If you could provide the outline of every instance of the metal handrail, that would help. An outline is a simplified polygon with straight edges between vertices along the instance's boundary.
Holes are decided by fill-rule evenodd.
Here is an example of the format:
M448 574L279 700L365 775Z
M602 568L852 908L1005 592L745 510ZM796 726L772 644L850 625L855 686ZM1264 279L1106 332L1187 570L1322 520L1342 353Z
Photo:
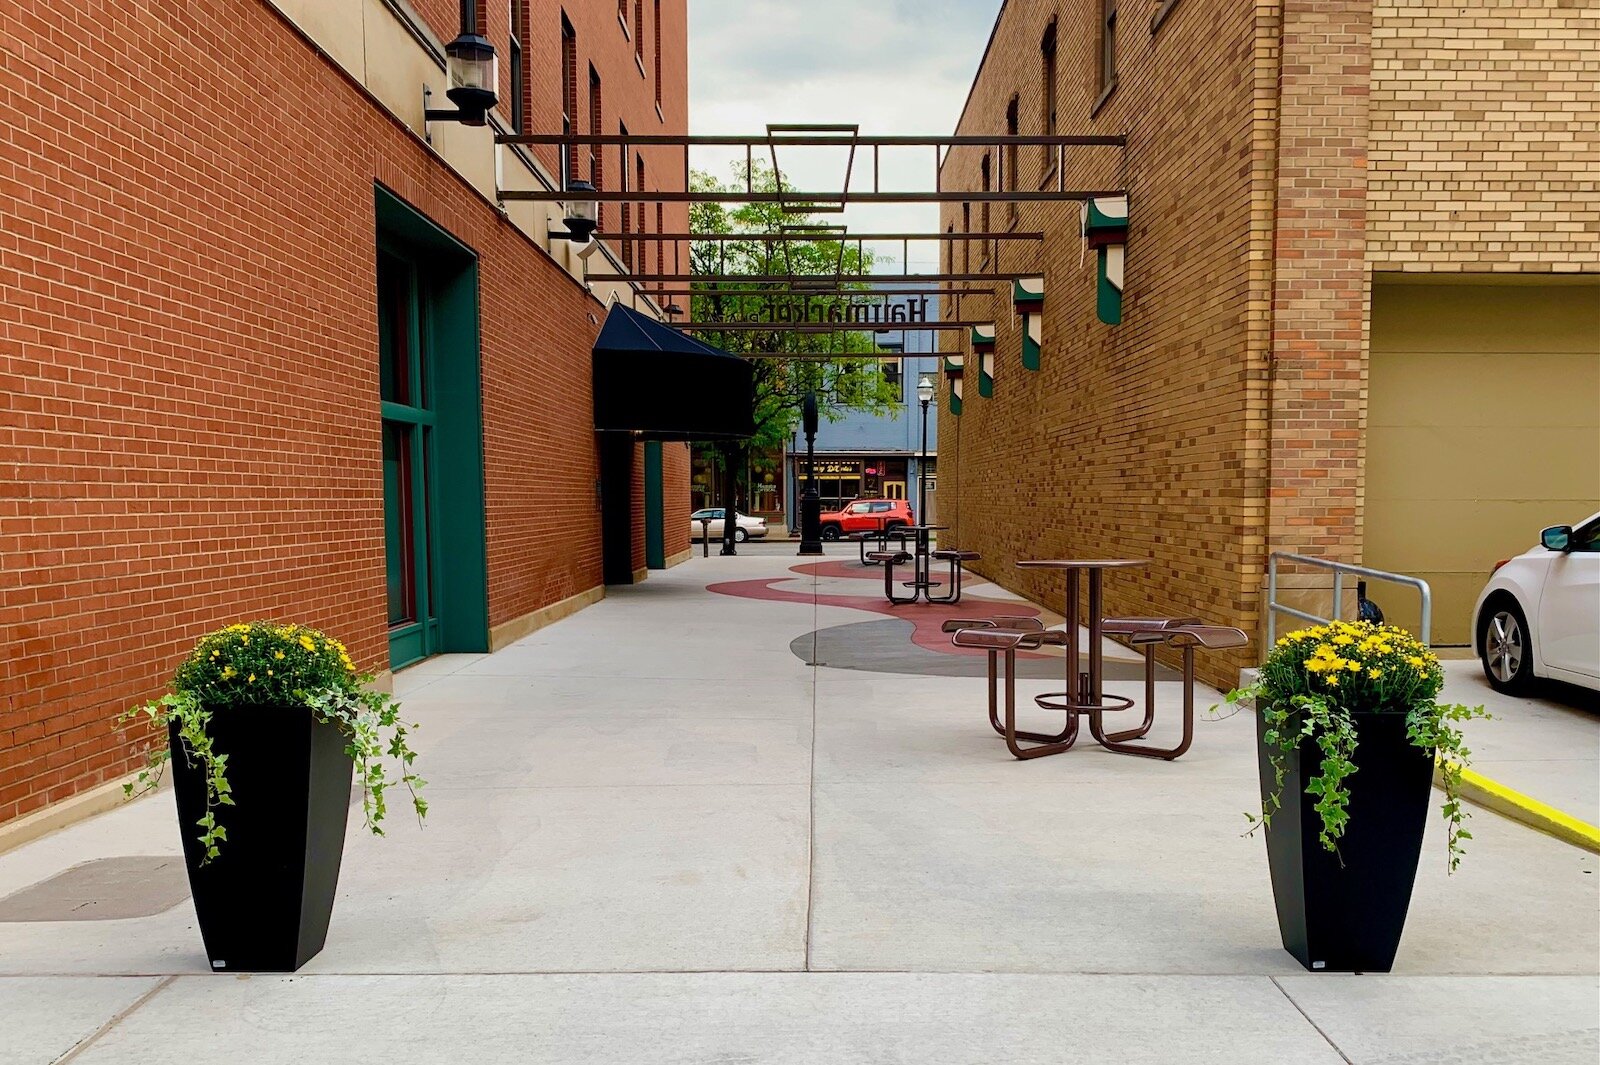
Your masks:
M1431 646L1431 622L1432 600L1430 587L1426 581L1419 578L1321 558L1284 552L1273 552L1269 555L1268 584L1267 647L1275 645L1276 614L1280 612L1312 622L1325 624L1338 619L1342 608L1344 574L1348 573L1390 583L1411 586L1418 590L1420 597L1420 640L1424 646ZM1278 566L1279 559L1332 571L1334 575L1332 617L1325 618L1277 602Z

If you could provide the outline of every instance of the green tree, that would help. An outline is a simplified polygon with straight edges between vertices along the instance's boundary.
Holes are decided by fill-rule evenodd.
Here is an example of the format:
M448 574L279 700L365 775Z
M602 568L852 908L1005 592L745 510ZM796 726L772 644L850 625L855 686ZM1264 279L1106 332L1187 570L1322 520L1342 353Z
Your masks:
M869 273L873 256L840 239L755 239L753 235L827 224L802 204L754 203L731 207L718 203L694 203L689 210L692 232L753 236L748 240L693 242L690 251L692 271L698 275L729 275L734 280L692 283L691 320L710 322L848 319L846 308L861 301L854 296L812 295L781 285L756 285L739 277L778 274L828 279L828 288L870 294L872 287L859 281L832 282ZM898 412L899 386L884 376L873 336L868 330L816 333L752 329L709 332L702 338L730 352L750 358L754 366L756 432L746 447L755 454L771 454L791 439L799 423L805 395L816 391L820 416L834 422L851 410L880 414ZM744 166L735 165L736 183L724 184L705 172L694 172L690 184L695 191L732 191L746 188ZM754 164L748 182L755 191L777 191L779 176L769 165ZM743 480L749 465L741 455L727 455ZM749 295L753 287L771 291Z

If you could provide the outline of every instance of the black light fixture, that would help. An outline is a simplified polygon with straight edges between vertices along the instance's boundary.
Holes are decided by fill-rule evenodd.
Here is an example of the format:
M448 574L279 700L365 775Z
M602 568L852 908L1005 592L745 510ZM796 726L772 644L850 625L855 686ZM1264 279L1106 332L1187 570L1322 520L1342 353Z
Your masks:
M684 313L684 308L676 302L669 302L663 311L670 317L676 317Z
M459 35L446 45L448 88L445 95L457 106L457 110L425 109L425 121L453 121L472 126L486 125L488 111L497 104L498 64L494 47L486 38L476 33L476 6L473 0L463 0L461 7L461 27Z
M566 233L552 232L548 235L553 239L567 239L581 245L589 243L597 226L599 207L595 194L596 190L590 182L574 178L568 182L565 190L568 196L566 203L567 213L563 220L567 228Z

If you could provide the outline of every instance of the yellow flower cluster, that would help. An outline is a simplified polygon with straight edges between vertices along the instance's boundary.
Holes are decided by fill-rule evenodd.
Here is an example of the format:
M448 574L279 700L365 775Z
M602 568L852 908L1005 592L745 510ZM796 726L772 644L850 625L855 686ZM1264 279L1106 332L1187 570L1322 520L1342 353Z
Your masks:
M1348 689L1357 684L1365 697L1382 701L1390 695L1415 694L1419 688L1436 687L1443 679L1436 657L1409 632L1396 627L1365 622L1335 622L1290 632L1277 641L1266 666L1274 684L1298 690Z
M204 636L175 679L178 687L214 699L248 685L253 699L288 699L295 691L356 685L361 679L345 645L319 631L294 624L258 622L233 624Z

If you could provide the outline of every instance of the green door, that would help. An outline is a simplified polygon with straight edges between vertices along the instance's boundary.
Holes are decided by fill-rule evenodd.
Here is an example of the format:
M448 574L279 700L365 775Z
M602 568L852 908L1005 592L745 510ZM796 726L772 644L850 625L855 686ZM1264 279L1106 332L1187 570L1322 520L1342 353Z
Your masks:
M430 406L428 338L421 278L415 262L390 250L380 249L377 264L380 378L382 407L387 599L391 669L435 653L439 643L439 625L435 607L431 523L435 510L432 497L433 435L436 417Z

